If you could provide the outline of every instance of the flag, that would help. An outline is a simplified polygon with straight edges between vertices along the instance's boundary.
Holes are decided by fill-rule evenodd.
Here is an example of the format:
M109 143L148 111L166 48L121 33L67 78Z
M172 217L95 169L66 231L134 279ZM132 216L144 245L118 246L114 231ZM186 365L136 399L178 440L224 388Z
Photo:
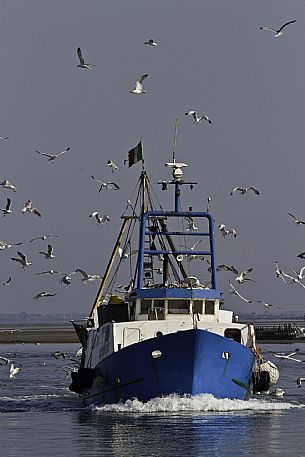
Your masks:
M137 146L132 149L128 152L128 166L130 167L136 163L141 160L143 160L143 155L142 142L140 141Z

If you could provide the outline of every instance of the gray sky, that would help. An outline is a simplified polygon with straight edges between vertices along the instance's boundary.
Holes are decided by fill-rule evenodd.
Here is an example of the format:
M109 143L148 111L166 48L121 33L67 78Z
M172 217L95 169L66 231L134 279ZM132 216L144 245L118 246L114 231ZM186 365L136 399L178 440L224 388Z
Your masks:
M17 187L17 193L0 190L0 208L5 206L7 195L13 199L13 214L1 219L1 239L10 242L22 241L21 251L27 254L33 265L25 272L9 258L15 256L17 249L13 248L0 252L0 284L12 275L11 287L1 286L1 312L88 312L99 286L96 282L86 286L79 281L63 287L54 276L35 276L36 272L55 268L67 273L80 267L91 273L103 273L121 222L119 218L139 176L140 164L129 169L122 165L129 149L143 138L146 166L153 182L170 177L163 162L170 160L175 119L179 119L177 158L189 163L184 178L200 181L194 190L185 192L183 202L197 210L205 210L207 196L212 196L212 209L217 225L223 223L237 230L239 237L222 239L217 232L217 262L233 265L242 270L253 266L253 282L238 289L247 297L277 304L284 310L305 309L305 290L297 285L286 285L275 277L274 260L286 271L305 265L296 255L305 250L305 227L295 225L288 212L304 220L305 106L304 83L305 4L304 0L280 1L213 0L207 1L138 0L106 1L54 0L50 1L18 0L2 0L0 7L0 84L1 90L0 135L9 136L9 141L0 141L1 180L8 179ZM230 309L263 312L264 306L257 304L249 305L227 293L229 279L235 280L229 273L220 273L219 278ZM47 262L37 251L46 249L47 242L28 243L29 239L44 233L54 233L61 236L53 241L56 259ZM97 193L98 185L90 179L91 173L106 181L114 179L121 185L121 191ZM184 112L192 109L209 115L214 123L194 127ZM291 19L297 19L280 38L259 30L260 26L277 27ZM100 66L94 71L78 70L76 50L80 45L86 60ZM129 93L136 79L143 73L150 74L145 81L146 96L136 96ZM258 187L262 195L230 196L230 191L236 186L246 187L252 185ZM88 216L95 209L110 214L110 224L98 227ZM57 152L70 146L72 150L51 164L34 151ZM20 212L28 198L42 212L42 218ZM31 297L44 290L57 293L57 297L35 301ZM106 163L111 157L120 167L113 177ZM172 194L157 190L159 196L172 206ZM144 46L144 40L154 38L160 45L155 48Z

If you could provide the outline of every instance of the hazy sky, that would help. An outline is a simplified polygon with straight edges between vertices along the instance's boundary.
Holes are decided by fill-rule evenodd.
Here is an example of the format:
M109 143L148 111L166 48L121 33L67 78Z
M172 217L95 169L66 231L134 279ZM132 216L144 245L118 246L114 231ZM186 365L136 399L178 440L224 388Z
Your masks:
M8 242L24 242L20 248L33 264L24 272L10 257L15 257L18 247L0 251L0 312L89 312L99 286L97 282L86 286L76 278L70 286L61 285L56 276L34 274L52 268L68 273L78 268L102 275L121 223L120 216L139 176L140 164L128 169L123 163L128 150L143 138L146 166L152 182L171 178L163 163L171 159L174 124L178 117L177 158L190 164L184 178L199 181L194 191L185 191L183 203L197 210L205 210L207 197L212 196L211 208L218 226L221 222L237 230L238 237L224 239L217 233L217 262L234 265L241 270L253 267L252 277L257 282L244 285L239 289L246 297L274 303L286 310L305 309L305 290L297 285L286 285L275 277L274 260L278 261L283 270L298 269L305 263L296 256L305 249L305 226L296 227L288 211L305 220L304 196L305 152L305 4L304 0L212 0L208 1L182 0L108 0L2 0L0 6L0 86L1 90L0 135L9 136L9 140L0 142L1 180L8 179L18 188L16 193L0 190L0 207L4 209L8 195L12 200L13 214L1 218L1 239ZM228 294L228 281L235 278L229 273L219 273L220 286L224 290L228 308L264 312L261 304L250 305ZM37 252L46 250L48 242L27 243L30 239L45 233L61 235L52 241L56 259L47 261ZM214 123L194 127L184 112L192 109L209 115ZM90 177L91 173L104 181L114 180L120 184L122 190L98 192L98 186ZM136 96L129 93L136 79L144 73L150 74L145 81L146 96ZM252 185L260 189L262 195L230 196L230 192L236 185L246 187ZM293 18L297 22L285 28L283 37L274 38L272 33L259 30L260 26L278 27ZM57 152L70 146L72 150L51 164L34 151ZM98 227L88 216L94 209L109 214L111 222ZM79 69L76 49L80 45L86 60L99 66L93 71ZM30 198L43 217L21 213L21 208ZM54 297L34 301L33 296L44 290L58 294ZM111 157L118 165L120 170L113 176L106 163ZM170 206L174 202L171 194L155 190ZM155 48L143 45L151 37L160 44ZM9 287L1 286L10 275L13 281Z

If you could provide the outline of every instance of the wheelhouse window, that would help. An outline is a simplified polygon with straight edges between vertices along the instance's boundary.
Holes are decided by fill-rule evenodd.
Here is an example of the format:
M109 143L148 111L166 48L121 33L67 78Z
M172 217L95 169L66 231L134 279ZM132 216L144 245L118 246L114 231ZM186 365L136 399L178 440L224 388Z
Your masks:
M193 313L196 314L202 314L203 312L203 301L201 301L197 300L193 302Z
M142 300L141 302L141 306L140 310L141 314L146 314L148 313L148 309L151 308L152 304L152 300Z
M231 328L227 328L224 333L224 335L225 337L230 339L239 343L241 342L241 331L238 329Z
M168 300L168 313L171 314L188 314L189 312L190 305L189 301L185 300Z
M215 302L212 300L206 300L205 303L205 314L212 315L216 314L215 313Z

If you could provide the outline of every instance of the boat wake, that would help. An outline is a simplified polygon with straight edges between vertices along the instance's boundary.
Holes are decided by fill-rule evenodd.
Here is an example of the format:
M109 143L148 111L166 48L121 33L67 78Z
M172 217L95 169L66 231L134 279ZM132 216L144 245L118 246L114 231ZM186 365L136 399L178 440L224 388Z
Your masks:
M108 412L129 412L140 413L169 412L227 412L250 411L258 411L262 412L267 411L286 410L303 406L284 402L275 401L269 401L258 399L243 400L219 399L210 394L201 394L194 396L187 396L171 395L164 397L159 397L152 399L147 402L142 402L137 399L128 400L123 403L102 405L93 407L94 410Z

